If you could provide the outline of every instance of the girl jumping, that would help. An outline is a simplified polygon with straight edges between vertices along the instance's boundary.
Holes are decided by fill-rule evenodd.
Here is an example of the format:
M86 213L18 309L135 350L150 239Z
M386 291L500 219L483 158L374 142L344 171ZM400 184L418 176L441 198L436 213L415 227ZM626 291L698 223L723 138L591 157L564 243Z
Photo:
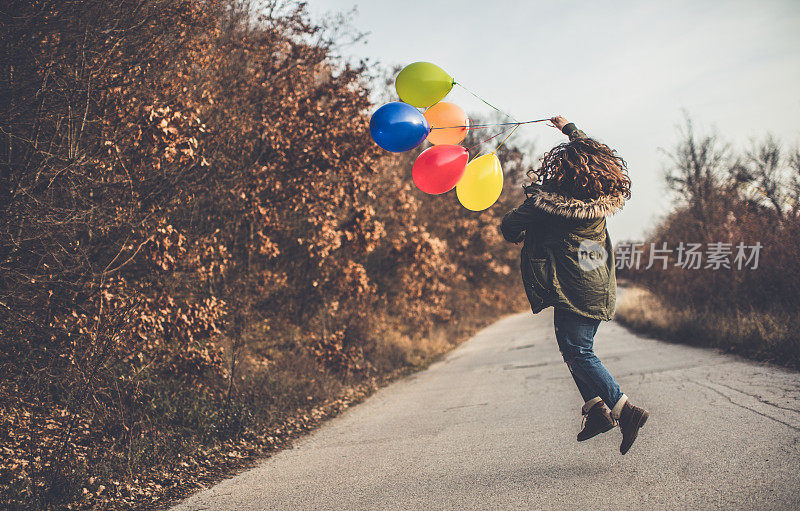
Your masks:
M615 267L612 246L607 230L605 217L620 210L630 195L631 184L625 161L606 145L589 138L573 124L558 116L551 119L553 125L569 137L569 141L556 146L543 157L541 167L528 173L534 182L525 188L527 200L503 217L501 228L504 239L514 243L524 242L521 254L522 280L534 314L553 305L555 333L559 348L585 403L582 408L585 425L576 438L584 441L619 425L622 432L620 451L623 455L629 450L649 415L646 410L632 405L618 384L593 351L593 339L601 321L611 320L614 314L616 293Z

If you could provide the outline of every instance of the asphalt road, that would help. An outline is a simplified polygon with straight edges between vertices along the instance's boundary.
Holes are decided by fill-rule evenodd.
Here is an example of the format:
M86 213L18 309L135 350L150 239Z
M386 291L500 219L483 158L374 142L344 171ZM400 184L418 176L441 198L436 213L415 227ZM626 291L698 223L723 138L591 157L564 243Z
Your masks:
M800 509L800 374L701 349L638 337L615 323L602 323L596 338L596 351L634 403L652 412L629 454L619 455L621 435L618 428L581 444L576 441L582 402L555 344L551 309L536 316L526 313L507 317L485 329L426 370L385 387L366 400L258 466L192 496L174 510L383 509Z

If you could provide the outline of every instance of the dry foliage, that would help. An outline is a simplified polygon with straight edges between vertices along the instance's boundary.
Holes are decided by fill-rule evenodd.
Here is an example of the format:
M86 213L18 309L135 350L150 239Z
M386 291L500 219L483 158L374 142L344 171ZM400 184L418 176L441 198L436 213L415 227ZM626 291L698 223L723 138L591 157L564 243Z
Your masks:
M410 156L386 157L368 135L369 100L364 68L345 65L331 55L332 41L310 21L302 6L275 0L256 7L231 0L6 1L2 8L0 136L0 506L11 509L122 508L158 502L253 455L262 454L342 408L397 371L429 361L496 314L521 307L514 248L503 244L497 230L498 218L520 193L506 193L503 203L478 215L461 210L453 196L423 197L410 185ZM522 152L503 149L510 185L522 175Z
M620 275L648 288L666 308L668 326L648 314L643 316L621 310L621 319L632 324L649 325L656 330L666 332L683 331L687 342L704 343L779 360L783 363L795 365L800 361L800 344L795 326L800 322L800 189L800 152L784 150L771 135L746 150L736 151L722 143L717 135L697 135L688 119L680 142L670 153L671 163L666 180L678 198L676 209L655 228L644 246L641 270L619 270ZM739 269L732 263L730 268L685 269L677 266L674 253L666 270L658 262L649 270L644 269L649 259L651 242L674 249L681 243L702 243L704 250L709 243L729 243L736 254L736 244L761 245L757 269Z

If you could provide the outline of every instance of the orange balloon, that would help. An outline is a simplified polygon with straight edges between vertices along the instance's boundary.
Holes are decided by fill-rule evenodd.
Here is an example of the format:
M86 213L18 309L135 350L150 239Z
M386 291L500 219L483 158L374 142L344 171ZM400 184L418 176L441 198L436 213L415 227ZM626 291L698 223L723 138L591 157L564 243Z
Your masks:
M438 102L426 110L424 114L431 127L431 131L427 138L429 142L435 145L447 144L452 145L458 145L465 137L469 128L457 126L469 126L469 121L465 112L455 104L447 102Z

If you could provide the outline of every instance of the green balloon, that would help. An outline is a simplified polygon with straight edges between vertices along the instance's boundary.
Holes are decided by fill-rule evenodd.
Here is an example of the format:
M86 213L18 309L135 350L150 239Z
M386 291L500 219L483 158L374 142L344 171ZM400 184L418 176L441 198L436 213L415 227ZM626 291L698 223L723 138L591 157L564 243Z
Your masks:
M426 62L415 62L403 68L397 76L395 85L397 93L402 101L418 108L426 108L435 104L445 97L453 87L455 80L443 70L434 64Z

